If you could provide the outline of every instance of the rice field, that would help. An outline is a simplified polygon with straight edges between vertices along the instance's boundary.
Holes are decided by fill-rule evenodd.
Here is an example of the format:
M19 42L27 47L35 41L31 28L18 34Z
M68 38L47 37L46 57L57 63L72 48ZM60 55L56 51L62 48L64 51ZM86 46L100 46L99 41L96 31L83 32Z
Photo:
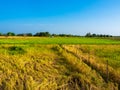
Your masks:
M73 38L65 38L59 37L55 38L45 37L41 38L35 37L19 37L21 38L16 37L12 37L8 38L4 37L6 38L0 38L0 90L120 90L120 48L119 41L111 40L107 39L89 38L77 38L79 37Z
M120 44L120 41L116 40L113 40L105 38L93 38L79 37L18 37L14 36L16 37L0 37L0 44Z

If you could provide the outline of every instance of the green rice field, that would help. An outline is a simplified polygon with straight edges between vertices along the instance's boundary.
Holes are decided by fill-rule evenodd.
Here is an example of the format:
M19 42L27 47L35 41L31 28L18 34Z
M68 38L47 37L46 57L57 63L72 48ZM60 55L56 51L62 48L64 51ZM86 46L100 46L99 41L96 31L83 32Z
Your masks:
M107 39L101 38L92 38L78 37L1 37L0 40L0 44L120 44L120 41L116 40Z

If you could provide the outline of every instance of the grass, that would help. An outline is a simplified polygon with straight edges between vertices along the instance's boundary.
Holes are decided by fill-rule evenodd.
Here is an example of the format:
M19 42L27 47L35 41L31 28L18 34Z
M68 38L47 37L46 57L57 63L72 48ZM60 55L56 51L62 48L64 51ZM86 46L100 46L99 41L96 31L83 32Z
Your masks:
M119 90L120 88L120 57L119 52L120 54L120 48L119 41L109 40L109 39L87 38L77 38L79 37L73 38L64 38L60 37L54 38L48 38L44 37L40 38L36 37L26 37L22 38L14 37L10 37L8 38L1 38L0 41L1 42L0 47L0 90ZM106 62L108 59L108 70L109 76L107 76L107 68L106 70L107 65ZM108 82L107 80L108 77Z
M97 38L92 38L78 37L52 37L54 38L48 37L1 37L0 40L0 44L120 44L120 41L113 40L109 39Z

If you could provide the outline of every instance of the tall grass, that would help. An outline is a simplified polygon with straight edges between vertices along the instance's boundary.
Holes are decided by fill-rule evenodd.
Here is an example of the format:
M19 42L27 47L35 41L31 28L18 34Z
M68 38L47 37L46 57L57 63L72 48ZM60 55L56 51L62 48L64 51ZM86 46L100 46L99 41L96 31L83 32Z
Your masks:
M96 53L94 49L99 49L99 47L105 47L103 46L98 46L92 45L86 46L88 45L83 46L85 45L79 46L80 45L76 46L72 45L71 46L67 47L69 46L64 46L64 50L65 49L69 52L71 53L77 57L82 59L82 61L92 68L94 70L95 70L102 76L105 81L107 80L105 79L109 78L109 82L110 81L118 83L119 86L120 84L120 77L119 66L118 68L114 68L117 66L113 66L116 64L109 64L108 69L109 67L109 77L108 77L106 71L107 73L106 66L107 68L107 63L103 60L101 60L105 58L104 57L100 58L96 55L93 53ZM114 46L114 50L115 50L115 46L113 45L108 45L110 46L109 48L109 50L113 51L113 48L110 48L111 47ZM112 58L108 57L106 58L108 61L108 63L110 59L110 62ZM115 63L119 65L119 63L115 62L115 59L111 61L113 62L111 63ZM106 54L104 51L104 55L108 55L108 53L112 53L108 51ZM102 49L107 51L108 49L108 48L106 48ZM116 46L116 50L118 47L120 46ZM117 55L117 52L120 50L117 50L116 53ZM101 50L100 54L102 52ZM98 48L93 48L96 47ZM113 53L115 53L114 51ZM119 57L118 55L117 57Z
M90 61L86 61L91 63L91 65L82 60L84 59L78 56L81 56L85 58L88 58L88 51L91 50L92 46L70 45L48 45L28 44L27 45L21 44L2 44L4 45L0 45L0 90L118 90L118 83L115 81L111 81L115 79L112 79L107 83L101 74L104 74L104 70L105 66L104 60L102 60L97 63L97 61L100 57L97 53L93 55L90 52ZM95 68L91 66L96 66L96 64L98 69L93 69ZM115 68L111 65L108 66L113 69L112 70ZM116 72L112 72L113 76L116 75ZM96 48L92 51L96 51L97 47L93 46ZM97 70L99 70L103 73L98 73L100 72ZM117 76L114 78L118 78Z

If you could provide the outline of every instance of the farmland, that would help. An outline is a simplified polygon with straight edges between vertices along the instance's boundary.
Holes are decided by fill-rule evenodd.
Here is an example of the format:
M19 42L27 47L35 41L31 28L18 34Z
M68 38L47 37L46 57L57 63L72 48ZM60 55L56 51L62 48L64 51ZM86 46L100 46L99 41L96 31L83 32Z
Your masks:
M55 38L45 37L1 37L0 40L0 90L119 90L120 88L120 41L113 40L107 39L94 38L74 37L59 37Z
M18 37L14 36L16 37L0 37L0 44L120 44L120 41L116 40L114 40L103 38L92 38L78 37Z

